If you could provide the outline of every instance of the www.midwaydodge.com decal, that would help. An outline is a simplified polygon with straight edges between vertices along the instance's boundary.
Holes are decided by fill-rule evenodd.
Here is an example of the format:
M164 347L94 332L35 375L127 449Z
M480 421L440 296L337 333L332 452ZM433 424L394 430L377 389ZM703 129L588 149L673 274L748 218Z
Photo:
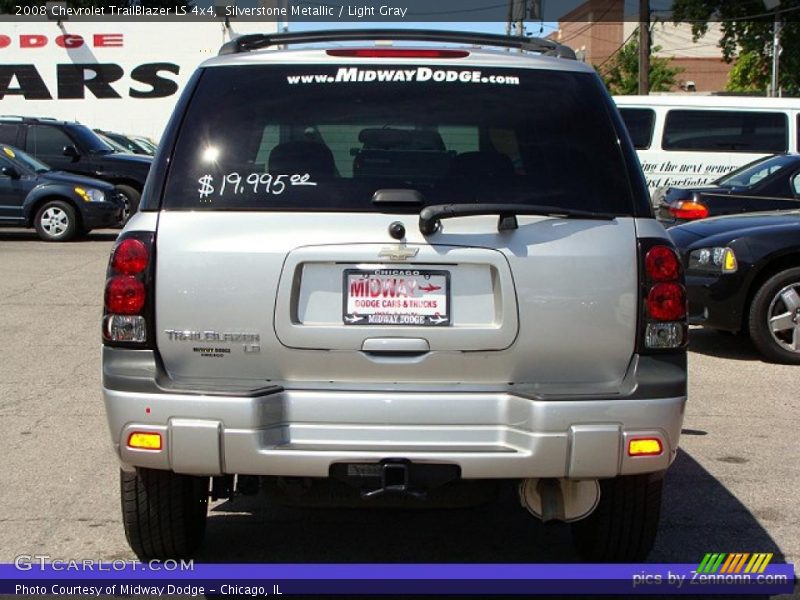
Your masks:
M313 74L287 75L287 81L290 85L301 84L315 84L361 82L454 82L483 84L519 85L519 77L508 75L484 75L480 70L456 70L434 69L427 67L419 67L412 69L364 69L356 67L344 67L338 69L335 75L325 74Z

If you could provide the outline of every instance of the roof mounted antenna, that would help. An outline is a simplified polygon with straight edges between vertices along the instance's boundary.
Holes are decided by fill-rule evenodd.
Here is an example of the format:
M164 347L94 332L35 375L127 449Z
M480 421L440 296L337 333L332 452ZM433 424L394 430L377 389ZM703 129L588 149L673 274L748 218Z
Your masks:
M573 49L565 45L543 38L438 30L368 29L370 30L340 30L293 32L270 34L246 34L226 43L220 48L219 55L235 54L284 45L330 42L391 40L396 41L444 42L476 45L515 48L523 51L536 52L544 55L575 60L576 56Z

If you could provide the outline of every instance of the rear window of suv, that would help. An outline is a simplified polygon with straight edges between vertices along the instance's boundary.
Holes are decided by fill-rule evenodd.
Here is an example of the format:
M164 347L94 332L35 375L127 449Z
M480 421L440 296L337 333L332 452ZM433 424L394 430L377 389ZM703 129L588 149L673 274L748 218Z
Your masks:
M632 212L631 190L605 92L592 74L544 70L395 66L381 67L313 65L281 66L256 65L207 68L201 76L181 126L166 183L163 208L173 210L385 211L371 202L377 189L409 189L421 193L424 204L459 203L528 203L626 215Z

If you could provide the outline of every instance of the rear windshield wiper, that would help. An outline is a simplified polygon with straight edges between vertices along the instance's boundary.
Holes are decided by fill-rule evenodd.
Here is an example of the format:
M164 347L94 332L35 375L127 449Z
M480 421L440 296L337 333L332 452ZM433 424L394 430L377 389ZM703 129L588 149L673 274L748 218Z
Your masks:
M420 232L426 235L434 234L439 228L441 219L466 216L493 214L499 214L498 231L518 229L516 215L538 215L562 218L590 219L599 220L612 220L618 216L614 214L573 209L545 205L480 203L478 204L452 204L432 205L425 208L420 212L419 223Z

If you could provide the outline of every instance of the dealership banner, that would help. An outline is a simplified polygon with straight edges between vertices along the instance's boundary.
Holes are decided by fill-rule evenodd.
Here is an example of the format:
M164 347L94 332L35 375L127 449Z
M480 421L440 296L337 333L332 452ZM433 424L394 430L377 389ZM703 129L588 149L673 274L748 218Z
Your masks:
M202 62L215 57L223 44L240 35L251 33L275 33L276 23L224 23L217 21L176 23L141 20L136 22L121 23L105 20L82 21L78 20L58 21L40 19L37 23L19 20L0 26L0 115L17 115L25 117L46 117L80 122L90 127L149 137L158 141L182 90L195 70Z
M194 596L211 595L270 596L304 594L458 594L569 594L760 595L791 594L795 588L794 565L771 563L772 555L714 554L706 556L701 564L285 564L196 564L192 561L102 561L82 560L41 562L32 557L18 557L15 563L0 565L0 594L31 595L78 595L83 596L122 595Z

